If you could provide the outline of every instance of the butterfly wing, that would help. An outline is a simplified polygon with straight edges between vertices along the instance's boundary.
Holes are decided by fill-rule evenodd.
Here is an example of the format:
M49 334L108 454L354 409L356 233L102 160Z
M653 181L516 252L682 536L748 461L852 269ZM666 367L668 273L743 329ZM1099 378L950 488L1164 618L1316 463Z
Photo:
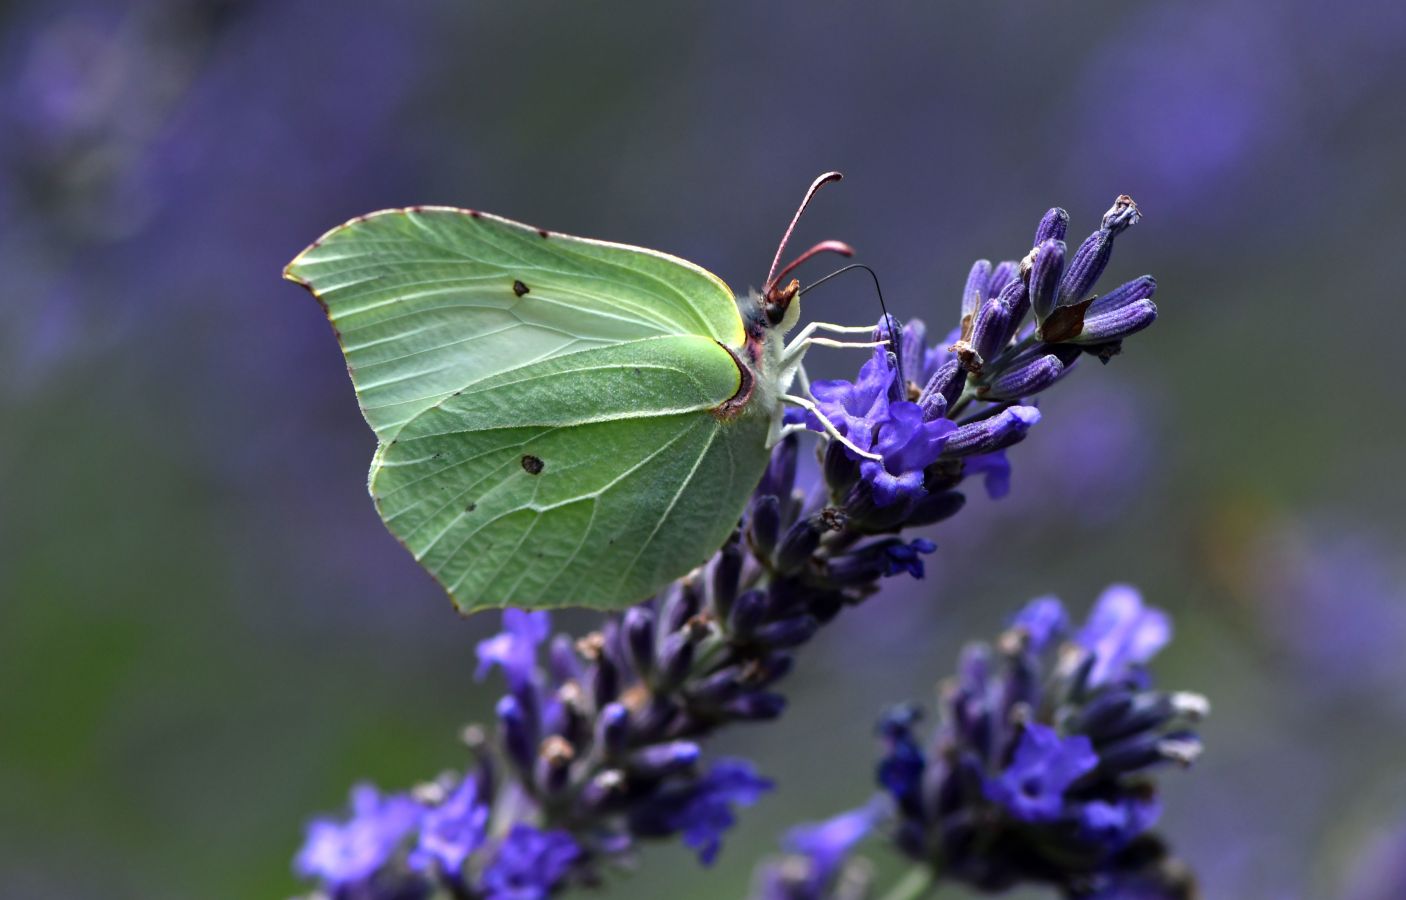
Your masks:
M289 274L319 295L340 337L363 411L381 441L370 474L371 492L388 527L466 611L491 606L623 606L642 599L706 559L727 538L766 464L767 412L718 413L742 389L743 373L723 343L741 344L741 323L729 290L706 271L659 253L550 234L495 218L447 210L418 210L372 216L336 230L289 265Z
M406 422L455 391L502 371L571 352L660 334L706 335L736 348L743 344L743 325L730 289L717 277L692 263L655 251L553 233L486 214L442 207L420 207L374 213L335 228L297 257L285 270L285 276L309 288L320 299L339 337L365 418L381 440L389 439Z

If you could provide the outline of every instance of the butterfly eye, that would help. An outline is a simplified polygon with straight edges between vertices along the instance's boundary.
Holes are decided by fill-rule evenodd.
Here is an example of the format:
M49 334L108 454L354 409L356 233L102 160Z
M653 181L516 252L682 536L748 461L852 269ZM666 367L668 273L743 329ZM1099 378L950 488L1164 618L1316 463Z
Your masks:
M793 278L783 289L775 286L768 290L763 299L763 306L768 324L773 327L780 325L791 302L800 292L800 282Z

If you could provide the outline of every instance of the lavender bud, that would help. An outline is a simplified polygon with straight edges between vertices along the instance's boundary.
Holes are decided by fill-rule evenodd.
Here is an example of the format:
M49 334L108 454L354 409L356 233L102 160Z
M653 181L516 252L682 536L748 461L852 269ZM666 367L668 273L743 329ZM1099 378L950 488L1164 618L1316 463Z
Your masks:
M709 582L709 591L710 608L715 619L722 621L726 619L740 587L740 579L744 557L740 543L734 535L720 550L713 565Z
M637 751L630 756L627 770L635 777L652 780L658 779L673 775L686 773L694 768L701 754L698 744L686 741L675 741L647 747Z
M797 646L809 640L819 627L818 621L810 615L802 615L773 622L763 626L757 630L755 637L756 642L772 648L781 649Z
M1198 722L1210 709L1204 697L1194 694L1164 694L1142 693L1133 697L1121 716L1114 720L1099 722L1101 728L1095 736L1099 741L1108 742L1142 732L1150 732L1164 729L1175 721Z
M535 743L531 728L517 699L510 694L500 699L496 707L500 736L505 754L524 774L531 773L533 769L534 756L533 747Z
M748 516L748 535L751 546L756 555L764 559L770 557L775 550L779 538L781 523L780 499L774 495L759 495L754 497Z
M980 392L981 398L991 400L1014 400L1034 395L1052 385L1065 371L1065 366L1055 354L1046 354L1002 373Z
M989 297L998 296L1010 283L1019 277L1019 264L1015 261L1008 260L1000 263L993 270L987 285L985 296Z
M823 534L834 529L834 517L825 515L825 511L821 511L794 524L787 533L776 556L776 568L784 574L794 573L803 567L818 547Z
M900 348L906 377L913 374L921 367L928 350L926 326L921 320L916 318L910 320L901 332ZM903 388L906 395L908 387L906 383ZM905 400L910 398L903 396Z
M1060 285L1057 305L1069 305L1077 302L1086 296L1101 275L1111 258L1113 234L1106 230L1099 230L1084 241L1075 253Z
M1120 340L1150 326L1157 317L1157 306L1150 300L1139 300L1100 314L1094 314L1097 304L1092 305L1084 320L1082 332L1070 340L1073 343L1084 345L1099 344Z
M1115 692L1103 693L1089 702L1069 724L1069 730L1073 733L1085 734L1097 741L1106 740L1114 735L1133 708L1136 699L1134 695L1124 692Z
M945 490L941 491L930 491L914 506L906 521L906 526L914 528L927 526L948 519L962 509L965 503L965 495L957 491Z
M878 580L887 571L887 566L879 554L859 552L845 555L828 560L826 572L827 581L839 587L868 584Z
M935 392L921 394L918 402L924 422L929 422L944 418L948 407L948 403L945 396L940 392Z
M1188 692L1175 692L1170 695L1170 699L1177 718L1183 721L1191 723L1198 723L1210 714L1210 702L1204 695Z
M770 494L779 497L789 497L794 489L795 483L798 452L798 438L794 435L788 435L773 449L767 469L755 492L760 495Z
M1004 720L1009 721L1014 717L1010 714L1020 706L1029 708L1038 703L1040 690L1039 673L1035 660L1027 653L1017 653L1006 657L1006 666L1002 688L1003 693L1001 709L1005 713Z
M749 663L745 673L746 684L754 688L763 688L769 686L789 674L794 666L794 658L789 654L777 652L770 652L766 656L755 659Z
M746 687L742 682L742 668L734 664L708 676L689 690L689 697L698 704L707 707L719 706L734 699L745 691Z
M1029 278L1029 294L1036 319L1042 322L1048 317L1055 307L1059 298L1059 288L1065 265L1066 245L1062 240L1048 240L1037 246Z
M942 364L921 391L918 402L924 413L924 421L931 421L942 416L960 396L967 379L966 372L962 370L958 360L952 359ZM942 400L941 407L936 403L939 396ZM929 415L930 411L936 414ZM935 412L940 409L940 413Z
M860 465L849 456L848 452L838 441L828 441L823 461L823 471L825 482L832 490L839 491L847 489L860 478Z
M696 586L691 580L686 579L677 583L666 593L659 618L661 630L665 633L677 631L700 612L702 601Z
M653 668L655 643L655 623L652 611L642 606L633 606L624 614L623 627L630 660L641 679L647 679Z
M786 697L770 692L757 692L738 699L728 704L725 708L726 712L736 719L751 721L767 720L776 718L783 712L786 705Z
M560 710L560 720L556 727L557 733L574 744L579 743L588 731L588 714L583 693L579 683L575 681L570 681L563 684L556 692Z
M853 487L845 499L844 511L848 521L855 530L873 533L894 529L905 523L917 499L914 494L905 493L885 506L878 506L870 483L862 482Z
M1105 773L1123 774L1136 772L1164 762L1171 762L1184 766L1189 765L1198 758L1202 750L1201 740L1194 734L1186 732L1160 734L1153 732L1141 732L1113 744L1099 748L1099 770Z
M591 671L591 694L596 708L601 708L616 699L619 693L619 670L611 658L603 652L596 661Z
M1202 752L1203 746L1199 738L1192 734L1168 735L1158 746L1159 751L1164 759L1183 766L1189 766L1197 760Z
M542 742L535 765L534 778L540 792L548 796L559 793L567 786L570 772L570 765L575 755L574 749L570 743L558 736L551 736Z
M1002 347L1000 341L1002 336L1009 333L1011 310L996 297L985 303L977 314L972 338L970 343L977 358L969 368L973 371L980 372L982 361L992 359Z
M955 458L974 454L987 453L1007 447L1023 439L1026 433L1041 417L1037 408L1029 406L1014 406L994 416L962 426L952 433L943 449L942 458Z
M963 319L970 315L975 315L983 300L994 295L986 293L992 274L992 265L990 261L982 259L975 262L970 271L962 296L961 315Z
M1047 240L1063 241L1065 237L1069 220L1069 214L1062 208L1051 208L1042 218L1037 228L1033 245L1037 246Z
M595 732L596 744L607 758L613 758L623 753L628 744L630 736L630 713L624 705L619 703L611 703L602 708L597 717Z
M1141 216L1140 211L1131 197L1125 194L1116 198L1113 205L1104 215L1102 222L1102 228L1109 231L1115 235L1140 221Z
M635 716L633 731L638 741L645 742L658 740L660 736L670 731L678 718L679 706L674 701L656 694L644 709Z
M609 769L600 773L584 786L580 795L581 804L589 811L606 811L625 795L625 779L623 773L615 769Z
M695 644L688 628L668 634L659 650L657 687L662 692L672 689L684 681L693 665Z
M769 604L766 595L760 591L753 590L742 593L735 602L728 621L728 631L734 637L744 639L750 638L753 633L765 620L769 611Z
M1031 307L1030 295L1025 282L1021 280L1015 280L1008 284L997 297L1009 310L1008 323L998 342L998 347L1005 348L1014 336Z
M549 670L554 681L558 684L563 684L569 681L578 680L582 673L580 661L574 650L573 641L569 636L559 634L553 638L549 648L548 659Z
M1144 275L1116 287L1095 301L1088 310L1088 315L1099 315L1120 308L1133 302L1152 298L1156 289L1156 279L1150 275Z

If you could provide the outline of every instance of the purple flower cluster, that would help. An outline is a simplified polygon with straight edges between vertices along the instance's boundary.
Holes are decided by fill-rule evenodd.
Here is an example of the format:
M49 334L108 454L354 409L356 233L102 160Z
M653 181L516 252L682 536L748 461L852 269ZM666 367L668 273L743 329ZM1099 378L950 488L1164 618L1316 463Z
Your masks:
M1165 763L1188 765L1199 755L1202 746L1193 728L1209 709L1203 696L1153 690L1144 665L1169 641L1172 627L1163 612L1145 605L1135 589L1115 585L1103 593L1084 627L1072 633L1061 603L1048 597L1027 604L993 648L979 643L964 650L956 678L944 687L939 728L924 745L916 735L917 710L910 705L890 711L879 725L887 750L877 773L896 810L895 842L906 855L932 868L936 875L987 890L1001 890L1027 880L1057 885L1070 897L1180 897L1190 890L1189 877L1149 832L1160 812L1152 773ZM1128 893L1135 881L1140 893Z
M512 823L503 834L488 835L491 781L489 764L485 760L454 783L448 779L421 788L414 793L383 796L367 784L353 790L350 818L344 821L316 820L309 827L306 841L294 864L300 875L319 881L324 895L339 900L428 898L441 886L452 895L509 900L534 900L546 897L564 882L582 851L576 840L564 830L544 830L522 822Z
M627 854L644 840L678 836L706 864L714 860L738 807L752 804L772 785L743 760L704 760L700 740L725 724L776 719L787 702L775 687L792 669L794 651L841 611L876 593L883 578L904 574L921 579L933 542L906 532L943 521L961 510L965 496L955 489L966 476L981 474L992 496L1004 493L1010 473L1004 450L1020 440L1040 415L1024 398L1056 380L1000 381L1031 357L1060 359L1060 376L1086 347L1073 342L1082 332L1066 321L1056 344L1023 328L1034 253L1023 263L977 264L964 299L963 323L940 349L928 348L923 323L880 323L879 334L900 333L899 353L876 352L854 381L812 384L817 403L852 442L883 461L855 458L836 440L819 443L820 476L814 484L799 479L799 437L791 434L778 445L738 528L708 563L579 640L551 636L548 614L506 610L503 631L478 647L479 674L501 668L508 688L496 706L496 733L491 741L474 728L476 761L468 772L390 799L360 791L349 822L316 822L296 866L332 896L369 900L446 894L469 898L544 897L570 884L595 883L603 861ZM806 876L813 888L849 880L836 847L863 835L858 817L795 838L793 849L811 859ZM1045 319L1080 304L1106 259L1111 237L1136 218L1129 202L1077 253L1069 273L1079 273ZM1041 774L1048 794L1058 793L1082 760L1073 754L1057 773ZM1063 235L1063 213L1055 210L1042 222L1040 240ZM1020 758L1032 770L1046 764L1042 749L1032 746ZM774 884L795 887L794 871Z
M1155 280L1146 275L1116 287L1101 298L1091 293L1111 258L1114 238L1140 219L1136 203L1120 195L1095 231L1066 259L1067 212L1052 208L1037 226L1033 248L1021 261L976 262L963 292L959 325L936 348L928 345L925 324L915 319L901 329L887 319L875 329L878 340L900 333L895 352L879 347L854 380L817 381L810 388L820 410L855 447L882 456L882 462L861 457L836 441L828 448L825 469L832 495L846 506L862 510L866 525L880 532L912 516L926 521L929 505L966 475L983 474L988 493L997 498L1008 491L1010 467L1003 451L1021 440L1041 416L1031 399L1066 376L1084 352L1106 361L1121 350L1122 340L1150 325L1156 317ZM815 431L824 431L818 417L810 413L806 422Z

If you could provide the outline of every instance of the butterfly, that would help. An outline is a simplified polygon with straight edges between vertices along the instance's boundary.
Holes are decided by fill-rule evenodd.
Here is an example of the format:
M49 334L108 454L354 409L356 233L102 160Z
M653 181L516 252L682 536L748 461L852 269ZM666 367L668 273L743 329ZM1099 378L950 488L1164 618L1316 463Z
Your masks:
M296 256L283 273L318 298L338 338L363 415L379 441L369 472L369 491L385 524L464 612L502 606L621 608L642 600L707 560L734 530L778 440L806 426L783 421L787 404L808 410L831 437L865 458L804 395L804 352L813 345L874 347L880 342L836 340L817 333L872 334L873 328L811 323L786 339L800 319L799 282L781 283L799 264L822 252L853 253L841 241L823 241L777 271L785 246L803 211L820 187L842 177L831 171L813 181L784 235L761 292L736 296L721 279L693 263L650 249L559 234L484 213L447 207L421 206L370 213L333 229Z

